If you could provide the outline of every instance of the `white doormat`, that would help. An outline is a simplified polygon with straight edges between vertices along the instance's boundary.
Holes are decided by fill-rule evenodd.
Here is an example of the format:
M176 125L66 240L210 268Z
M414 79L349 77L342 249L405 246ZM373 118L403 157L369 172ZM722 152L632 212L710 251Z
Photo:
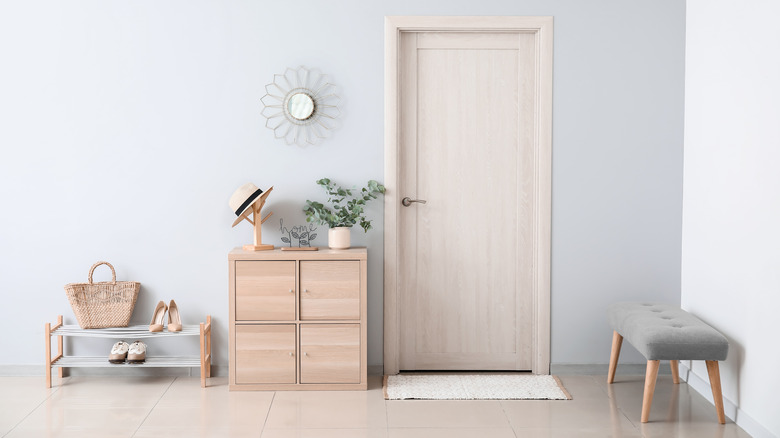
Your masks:
M571 397L556 376L545 375L513 374L404 374L385 376L383 385L384 397L388 400L420 399L431 400L485 400L498 399L557 400L571 400Z

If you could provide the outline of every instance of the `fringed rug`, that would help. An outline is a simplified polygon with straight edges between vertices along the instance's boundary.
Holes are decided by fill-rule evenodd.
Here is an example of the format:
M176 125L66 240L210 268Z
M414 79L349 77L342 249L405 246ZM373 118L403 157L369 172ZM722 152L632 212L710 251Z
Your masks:
M546 375L506 374L398 374L384 377L383 390L385 399L390 400L418 399L431 400L501 400L512 399L535 400L571 400L571 397L556 376Z

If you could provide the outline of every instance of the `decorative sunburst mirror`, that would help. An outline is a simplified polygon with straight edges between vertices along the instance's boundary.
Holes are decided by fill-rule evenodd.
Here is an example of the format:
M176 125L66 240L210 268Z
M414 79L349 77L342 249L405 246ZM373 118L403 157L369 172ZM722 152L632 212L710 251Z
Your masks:
M275 138L284 139L286 143L299 145L314 144L327 137L336 126L336 120L340 114L338 105L340 98L335 92L336 87L327 81L327 76L318 71L301 66L296 69L288 68L284 74L274 75L274 82L265 86L267 94L260 99L264 105L262 115L267 118L266 127L273 130Z

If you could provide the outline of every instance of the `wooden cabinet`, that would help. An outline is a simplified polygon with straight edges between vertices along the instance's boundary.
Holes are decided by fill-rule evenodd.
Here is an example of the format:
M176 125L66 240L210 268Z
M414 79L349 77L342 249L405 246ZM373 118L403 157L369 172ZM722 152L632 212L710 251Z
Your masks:
M367 253L365 248L298 252L268 251L247 251L237 248L229 253L230 305L229 386L231 390L354 390L367 388L366 339L366 267Z

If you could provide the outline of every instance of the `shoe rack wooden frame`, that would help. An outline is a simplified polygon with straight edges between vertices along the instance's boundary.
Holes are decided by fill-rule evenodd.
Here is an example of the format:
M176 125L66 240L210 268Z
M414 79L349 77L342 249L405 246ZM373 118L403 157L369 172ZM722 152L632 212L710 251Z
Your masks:
M58 315L56 324L45 323L45 361L46 387L51 389L52 375L52 369L57 368L57 376L63 378L63 368L88 367L106 367L110 368L123 367L177 367L200 368L201 386L206 388L206 379L211 377L212 351L211 332L212 334L211 316L207 315L205 323L201 322L198 326L186 324L181 332L170 332L166 330L159 332L149 332L148 325L141 325L117 328L99 329L82 329L77 325L64 325L62 315ZM200 356L147 356L146 362L142 364L110 364L107 357L77 356L64 356L64 337L84 337L122 339L132 339L186 336L199 336ZM57 337L57 355L52 358L52 337Z

